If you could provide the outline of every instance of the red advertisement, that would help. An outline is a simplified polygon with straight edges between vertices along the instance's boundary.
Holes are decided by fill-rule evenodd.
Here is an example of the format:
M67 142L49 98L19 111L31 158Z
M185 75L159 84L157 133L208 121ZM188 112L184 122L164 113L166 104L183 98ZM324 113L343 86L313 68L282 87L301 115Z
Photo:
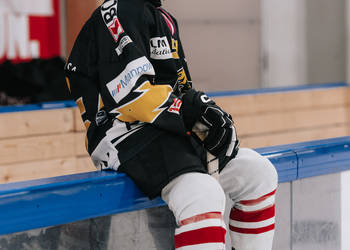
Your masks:
M14 62L18 62L27 61L36 58L44 58L44 59L61 55L60 40L60 25L59 0L2 0L0 3L0 63L6 60L10 60Z

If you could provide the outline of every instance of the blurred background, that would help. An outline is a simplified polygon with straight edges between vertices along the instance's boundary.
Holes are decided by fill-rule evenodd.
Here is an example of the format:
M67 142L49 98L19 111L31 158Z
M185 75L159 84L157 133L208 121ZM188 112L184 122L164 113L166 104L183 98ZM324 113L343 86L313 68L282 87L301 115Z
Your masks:
M220 90L243 89L278 86L302 85L307 84L346 81L348 56L347 55L347 0L287 0L283 1L275 0L218 0L214 1L192 0L165 0L165 6L175 14L179 20L182 30L182 35L195 82L202 85L205 90Z
M347 82L350 70L349 64L348 17L348 0L295 0L291 1L265 0L164 0L164 7L178 19L182 38L194 83L197 88L206 91L218 91L283 86L290 86L321 83ZM79 31L94 9L101 4L103 0L0 0L0 75L1 79L0 96L0 104L5 105L63 99L69 98L62 84L63 80L62 68Z

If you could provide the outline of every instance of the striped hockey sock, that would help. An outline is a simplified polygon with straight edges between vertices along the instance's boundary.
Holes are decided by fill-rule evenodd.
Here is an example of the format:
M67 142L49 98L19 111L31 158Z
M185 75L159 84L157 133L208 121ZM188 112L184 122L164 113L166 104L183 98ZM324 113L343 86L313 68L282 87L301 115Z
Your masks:
M230 213L229 228L233 247L239 250L271 250L275 225L275 195L276 189L274 191L259 198L251 200L243 200L235 204Z
M224 222L222 214L219 212L210 212L201 214L185 219L181 221L179 227L175 231L175 249L178 250L225 250L225 235L226 231Z

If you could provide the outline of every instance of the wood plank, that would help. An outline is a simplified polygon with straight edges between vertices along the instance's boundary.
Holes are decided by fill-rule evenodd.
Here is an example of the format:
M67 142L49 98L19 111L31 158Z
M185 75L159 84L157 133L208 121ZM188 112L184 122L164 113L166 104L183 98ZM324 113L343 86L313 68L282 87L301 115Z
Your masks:
M4 183L51 177L63 175L87 172L96 170L89 156L85 157L74 157L58 159L39 161L28 162L16 164L0 164L0 183ZM312 140L323 139L348 135L350 131L350 124L347 125L335 126L327 128L320 128L296 131L289 131L287 132L244 137L241 138L241 143L242 147L248 147L253 148L292 143Z
M69 158L57 159L42 161L37 161L15 164L0 165L0 184L5 183L38 179L41 178L46 178L58 176L74 174L86 172L95 171L96 169L90 165L89 165L87 160L84 161L85 164L80 163L82 162L80 158L72 157Z
M61 157L64 158L68 157L75 156L74 139L74 133L67 133L65 134L53 135L30 137L25 138L9 139L4 139L0 140L0 164L14 163L31 161L52 159Z
M312 128L308 129L283 132L268 134L264 134L252 136L244 136L240 137L241 143L241 147L257 148L262 147L278 145L294 143L315 140L331 138L344 136L348 136L350 132L350 124L343 124L343 125L327 127Z
M77 157L77 166L76 166L78 171L84 172L95 171L97 170L92 161L90 157L88 156L86 157Z
M12 182L30 180L58 176L71 173L71 170L75 168L76 162L76 158L72 157L73 158L62 159L58 159L43 161L37 161L25 163L16 164L0 165L0 183L5 183Z
M302 129L313 128L343 124L348 123L349 121L349 107L338 107L332 108L309 110L301 110L276 113L269 113L257 114L249 116L238 116L234 119L239 137L242 136L257 134L288 131L294 129Z
M82 131L86 131L86 129L82 120L80 112L78 108L76 107L74 108L72 108L74 113L74 130L77 131L81 132Z
M0 114L0 139L4 138L19 137L27 136L69 132L73 131L74 119L71 109L57 109L55 110L51 110L31 111L25 112L3 113Z
M87 150L85 146L85 132L78 132L74 134L74 140L75 146L74 144L75 150L75 155L78 156L88 156L88 154Z
M345 88L325 89L287 92L259 94L253 95L232 96L224 97L219 97L213 98L217 104L232 115L232 117L260 113L266 113L287 111L301 109L319 109L320 107L341 106L350 105L350 88L344 87Z

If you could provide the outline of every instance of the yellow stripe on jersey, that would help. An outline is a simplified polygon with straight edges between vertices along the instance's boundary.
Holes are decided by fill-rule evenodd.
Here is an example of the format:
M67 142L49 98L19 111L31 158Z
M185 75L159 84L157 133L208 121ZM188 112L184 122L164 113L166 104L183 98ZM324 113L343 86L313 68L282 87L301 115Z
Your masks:
M180 58L178 52L178 41L173 38L172 39L172 54L174 59L178 59Z
M67 86L70 92L71 92L70 81L68 77L65 77Z
M137 92L143 92L140 96L134 100L116 109L120 114L117 118L122 121L127 122L141 121L143 122L152 123L165 108L160 108L168 99L172 91L171 86L167 85L152 85L149 81L145 81L139 88L134 91Z
M91 124L92 123L88 120L86 120L85 119L84 124L86 128L86 132L88 130ZM87 133L85 136L85 147L88 152L88 142Z
M76 100L76 103L80 111L81 115L83 115L86 111L85 106L83 102L83 97L80 97L80 98Z
M84 124L86 128L86 130L88 130L91 124L92 123L88 120L86 120L85 119Z
M104 105L101 94L99 94L99 100L98 107L98 111L100 111L104 106Z
M85 146L87 153L88 151L88 139L86 134L85 139Z

